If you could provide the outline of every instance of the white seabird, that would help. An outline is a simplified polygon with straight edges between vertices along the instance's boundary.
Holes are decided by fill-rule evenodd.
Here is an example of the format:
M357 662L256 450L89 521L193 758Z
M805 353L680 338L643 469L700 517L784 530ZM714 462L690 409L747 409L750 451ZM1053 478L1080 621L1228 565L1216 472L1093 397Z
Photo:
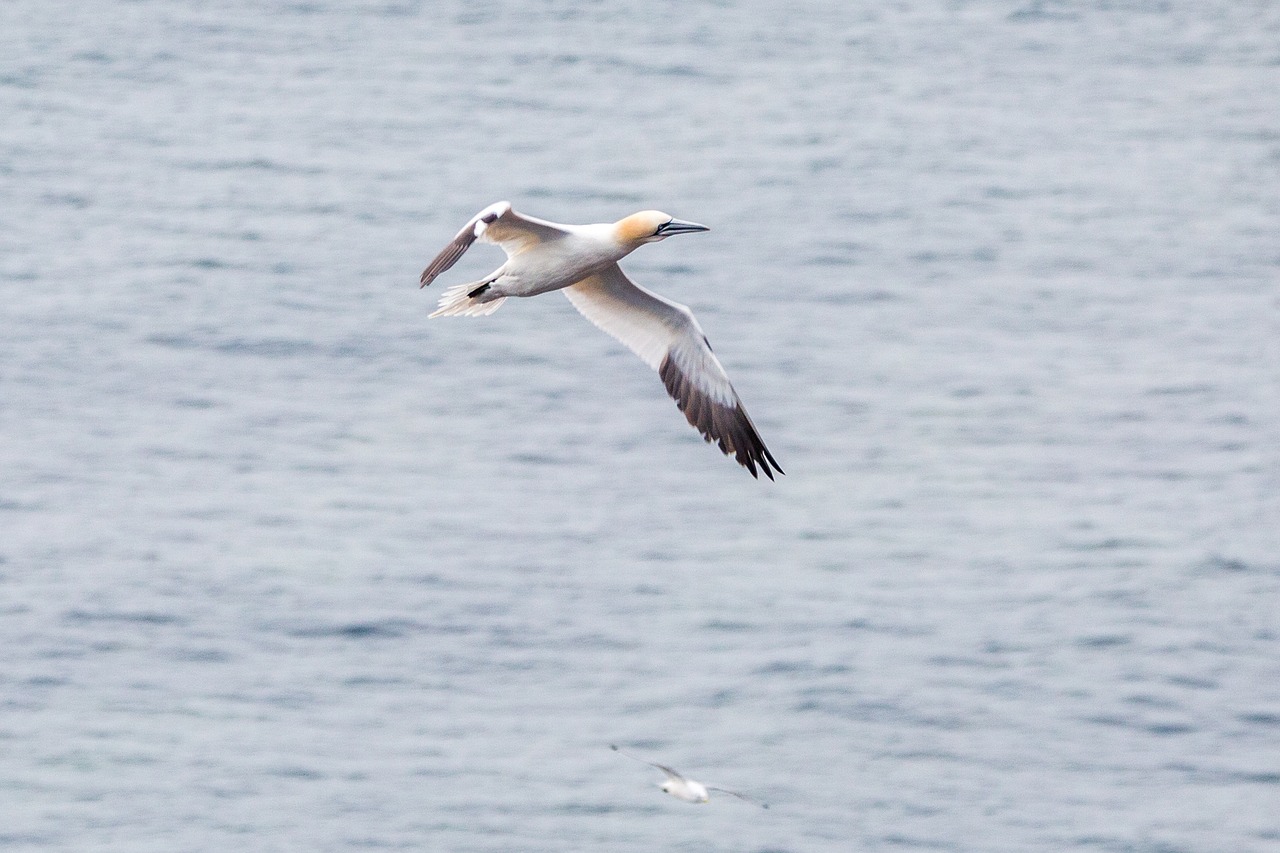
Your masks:
M667 778L660 786L661 790L681 800L692 803L709 803L709 792L724 793L768 809L769 805L744 794L727 789L705 785L700 782L687 778L668 766L641 759L622 750L616 744L611 744L611 749L628 758L661 770Z
M564 225L524 216L502 200L481 210L421 274L423 288L452 266L478 238L497 245L507 253L507 261L484 279L447 288L431 316L482 316L494 313L508 297L528 297L560 289L587 319L625 345L657 372L691 425L757 477L757 467L773 480L773 471L784 473L764 444L690 309L632 283L616 263L640 246L677 234L708 231L706 226L680 220L658 211L641 211L612 224Z

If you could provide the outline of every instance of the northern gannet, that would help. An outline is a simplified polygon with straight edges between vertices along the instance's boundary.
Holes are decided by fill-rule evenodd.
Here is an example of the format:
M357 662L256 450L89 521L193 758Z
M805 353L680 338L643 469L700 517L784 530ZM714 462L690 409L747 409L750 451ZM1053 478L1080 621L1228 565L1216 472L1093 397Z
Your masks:
M507 261L484 279L447 288L432 316L489 316L509 297L527 297L561 289L573 305L592 323L624 344L657 372L689 423L757 477L757 466L772 480L774 471L784 473L763 442L690 309L630 282L616 262L641 246L673 235L710 230L704 225L679 220L656 210L638 212L614 223L564 225L528 217L513 210L509 202L501 201L482 209L426 268L419 279L423 288L453 265L478 238L499 246L507 253Z
M709 792L713 791L730 795L768 810L769 805L741 793L726 789L710 786L685 777L668 766L647 761L632 755L620 749L617 745L611 744L611 749L628 758L661 770L668 777L660 786L661 790L683 801L694 803L709 803Z

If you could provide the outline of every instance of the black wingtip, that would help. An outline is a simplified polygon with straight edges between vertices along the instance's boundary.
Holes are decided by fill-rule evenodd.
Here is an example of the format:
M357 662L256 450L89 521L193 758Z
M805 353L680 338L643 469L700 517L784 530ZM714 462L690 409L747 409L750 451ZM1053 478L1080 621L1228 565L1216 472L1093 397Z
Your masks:
M774 472L784 473L764 443L741 403L737 401L731 406L716 402L691 383L668 353L659 366L659 374L668 392L690 424L701 433L705 441L714 442L724 454L732 457L758 481L761 470L770 481L775 481Z

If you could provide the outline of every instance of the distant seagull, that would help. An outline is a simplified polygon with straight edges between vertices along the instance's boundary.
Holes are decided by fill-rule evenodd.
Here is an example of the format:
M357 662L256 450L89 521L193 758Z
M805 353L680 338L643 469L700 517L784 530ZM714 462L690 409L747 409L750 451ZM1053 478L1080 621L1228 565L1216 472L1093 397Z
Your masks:
M515 212L508 201L493 203L475 216L421 274L421 285L425 287L454 264L478 238L498 245L507 253L507 261L484 279L447 288L432 316L483 316L495 312L509 296L528 297L560 289L586 318L625 345L657 372L691 425L757 477L757 466L772 480L774 471L784 473L764 444L690 309L632 283L616 263L640 246L678 234L708 231L706 226L679 220L658 211L641 211L612 224L566 225L540 220Z
M672 768L661 764L650 762L632 755L622 750L616 745L611 744L612 750L635 761L657 768L666 774L666 779L660 786L661 790L683 801L694 803L707 803L709 799L709 792L713 791L730 795L742 800L758 805L765 809L770 808L767 804L741 793L726 789L705 785L697 781L686 778Z

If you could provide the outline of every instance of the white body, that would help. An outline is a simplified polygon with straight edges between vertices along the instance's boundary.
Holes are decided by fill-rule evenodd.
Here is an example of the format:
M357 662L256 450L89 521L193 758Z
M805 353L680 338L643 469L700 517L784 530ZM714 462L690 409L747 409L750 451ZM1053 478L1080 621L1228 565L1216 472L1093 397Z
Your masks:
M610 224L564 225L515 213L508 202L498 202L479 212L431 262L420 277L424 287L450 268L477 239L500 245L508 260L484 279L447 288L432 316L484 316L495 312L508 298L533 296L560 289L584 316L632 350L657 372L691 425L756 476L759 468L770 478L782 470L765 446L690 309L632 283L616 263L642 245L677 234L709 230L704 226L679 220L657 211L642 211Z
M661 790L683 801L694 803L704 803L709 802L709 795L707 787L699 782L681 777L668 779L660 785Z
M485 279L492 280L492 287L484 298L485 302L504 297L528 297L568 287L626 256L638 246L625 244L615 238L612 224L591 224L587 225L559 225L565 235L538 244L535 250L519 251Z
M709 792L714 791L730 795L741 800L755 804L767 809L769 805L739 792L707 785L688 778L668 766L648 761L621 750L617 745L611 745L612 750L634 761L642 763L660 770L665 774L666 778L659 786L662 791L686 802L702 804L708 803L710 799Z

